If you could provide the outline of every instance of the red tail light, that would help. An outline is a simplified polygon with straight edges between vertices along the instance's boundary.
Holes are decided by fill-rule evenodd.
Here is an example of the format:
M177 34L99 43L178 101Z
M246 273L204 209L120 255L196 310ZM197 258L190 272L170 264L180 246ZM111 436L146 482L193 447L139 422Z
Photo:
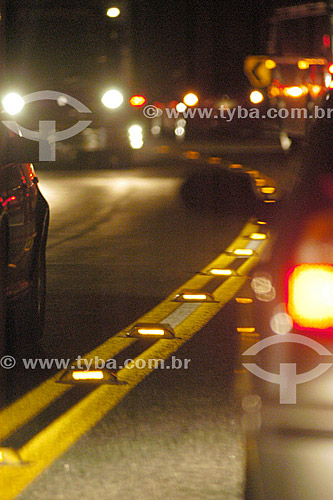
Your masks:
M327 264L300 264L291 269L287 274L286 287L287 296L286 299L287 311L293 320L294 326L303 329L309 328L322 330L333 329L333 265Z
M146 102L146 98L144 96L140 95L133 95L129 101L129 103L134 107L139 107L143 106Z
M330 36L328 34L324 34L323 37L323 43L324 47L325 47L329 48L330 46Z

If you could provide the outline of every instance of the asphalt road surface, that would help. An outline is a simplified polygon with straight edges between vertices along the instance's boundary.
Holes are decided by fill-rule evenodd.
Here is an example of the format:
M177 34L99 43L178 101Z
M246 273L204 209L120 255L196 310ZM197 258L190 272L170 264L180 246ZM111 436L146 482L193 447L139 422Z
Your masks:
M40 186L51 207L51 222L47 253L48 271L48 293L46 331L40 347L32 356L49 359L76 358L100 344L157 304L221 253L238 234L250 214L236 215L231 212L211 214L187 208L179 192L185 179L200 166L195 163L164 159L163 164L157 161L131 170L39 170ZM233 306L227 305L215 318L176 353L177 358L188 361L188 368L157 370L136 388L94 428L87 433L19 496L20 500L34 500L48 498L54 500L117 500L161 500L167 498L178 500L240 500L243 496L244 468L244 449L240 421L240 401L234 390L234 372L239 366L239 339L235 333ZM284 182L290 178L290 166L278 151L260 147L248 153L243 149L238 155L252 166L257 165ZM7 396L11 402L57 370L24 370L18 359L18 367L9 376ZM7 444L17 448L43 423L43 418L14 437ZM223 162L237 161L237 148L225 155Z

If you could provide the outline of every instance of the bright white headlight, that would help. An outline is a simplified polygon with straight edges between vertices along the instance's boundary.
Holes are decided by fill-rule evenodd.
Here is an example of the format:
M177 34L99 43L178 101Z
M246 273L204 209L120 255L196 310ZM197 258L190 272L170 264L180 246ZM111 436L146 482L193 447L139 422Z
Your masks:
M181 137L185 134L185 130L184 127L180 126L175 128L174 132L177 137Z
M142 127L139 125L131 125L133 126L129 127L128 132L130 136L142 136L142 131L143 133Z
M184 103L180 102L176 105L176 110L177 112L182 113L186 111L187 107Z
M2 102L4 109L8 114L13 115L17 114L18 113L23 109L24 105L25 104L23 99L19 94L15 93L9 93L3 98Z
M121 92L117 90L113 89L106 92L101 99L103 104L108 108L111 109L115 109L119 107L120 107L123 102L124 98Z
M131 139L130 144L131 148L134 149L141 149L143 147L144 143L142 139L140 138L134 138L136 139Z
M141 126L137 124L130 126L128 130L129 138L132 149L138 149L142 148L143 144L143 130Z

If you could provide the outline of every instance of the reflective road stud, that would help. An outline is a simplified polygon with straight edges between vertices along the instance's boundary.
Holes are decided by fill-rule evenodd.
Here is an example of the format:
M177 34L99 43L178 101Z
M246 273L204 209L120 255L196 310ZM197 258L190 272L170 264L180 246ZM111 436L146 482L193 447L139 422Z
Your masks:
M143 338L153 338L155 339L166 338L170 339L175 337L174 331L170 325L166 324L141 323L140 323L137 323L126 335L130 337Z
M3 466L14 466L23 465L24 463L21 458L18 452L15 450L11 448L1 447L0 450L0 467Z
M174 299L175 302L215 302L212 294L208 293L193 291L184 291L177 294Z

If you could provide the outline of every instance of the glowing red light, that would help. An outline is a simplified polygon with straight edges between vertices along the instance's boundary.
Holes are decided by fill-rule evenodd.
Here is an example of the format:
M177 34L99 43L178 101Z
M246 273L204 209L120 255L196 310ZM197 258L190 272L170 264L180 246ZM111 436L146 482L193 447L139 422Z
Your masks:
M178 103L179 102L174 100L169 103L169 108L176 108L176 107Z
M330 47L330 36L326 34L323 37L323 43L324 47Z
M4 208L7 204L16 200L16 196L11 196L13 197L8 198L2 202L2 205Z
M329 264L300 264L289 270L286 278L287 311L293 320L295 327L302 329L307 328L325 330L333 328L333 315L332 311L333 295L333 266Z
M139 107L143 106L146 102L146 98L144 96L140 95L135 95L131 97L129 101L130 105L134 107Z

